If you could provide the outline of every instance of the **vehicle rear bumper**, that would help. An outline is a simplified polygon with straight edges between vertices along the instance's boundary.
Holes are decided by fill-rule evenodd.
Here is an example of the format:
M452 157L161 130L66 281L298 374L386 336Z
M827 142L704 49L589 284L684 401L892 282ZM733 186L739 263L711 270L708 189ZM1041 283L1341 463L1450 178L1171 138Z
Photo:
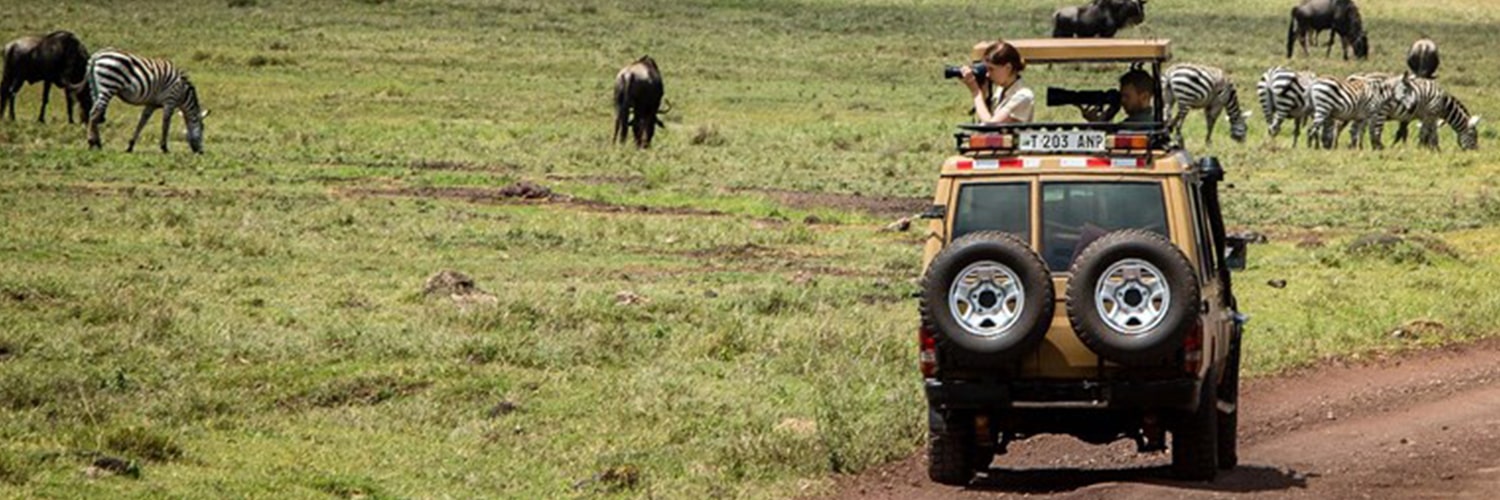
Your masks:
M930 406L942 409L1071 408L1127 409L1192 408L1197 407L1200 381L1194 378L1173 379L1152 381L1109 381L1087 380L1053 381L986 381L930 379L925 379L925 390Z

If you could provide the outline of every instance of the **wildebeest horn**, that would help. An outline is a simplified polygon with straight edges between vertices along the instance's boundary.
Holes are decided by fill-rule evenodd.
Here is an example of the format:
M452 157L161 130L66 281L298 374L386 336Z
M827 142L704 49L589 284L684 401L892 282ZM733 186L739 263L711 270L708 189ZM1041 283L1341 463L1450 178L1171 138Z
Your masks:
M672 110L672 104L670 100L665 100L664 98L663 102L664 106L658 111L658 114L666 114Z

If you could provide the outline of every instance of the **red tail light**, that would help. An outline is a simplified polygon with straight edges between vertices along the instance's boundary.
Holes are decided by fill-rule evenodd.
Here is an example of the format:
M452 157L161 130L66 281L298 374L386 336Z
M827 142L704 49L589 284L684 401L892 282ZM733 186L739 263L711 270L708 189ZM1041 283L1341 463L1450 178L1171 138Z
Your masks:
M936 342L932 332L923 327L919 329L919 363L920 369L924 377L931 377L935 375L937 370L936 349Z
M1202 366L1203 360L1203 325L1201 320L1195 322L1189 330L1184 342L1184 368L1187 372L1196 374Z
M1113 149L1136 150L1143 150L1148 148L1149 144L1149 136L1145 135L1115 135L1112 142Z
M1012 149L1014 140L1013 136L1008 134L976 134L968 137L967 145L967 149L972 150L989 150Z

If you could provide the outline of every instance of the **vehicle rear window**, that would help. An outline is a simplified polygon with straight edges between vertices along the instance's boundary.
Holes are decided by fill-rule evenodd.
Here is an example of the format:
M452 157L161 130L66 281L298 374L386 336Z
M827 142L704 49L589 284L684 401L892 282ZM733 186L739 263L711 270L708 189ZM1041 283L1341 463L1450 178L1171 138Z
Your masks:
M1088 243L1108 232L1123 229L1143 229L1167 235L1167 227L1162 189L1160 183L1118 183L1060 182L1042 184L1042 241L1043 257L1052 271L1067 271L1076 256Z
M960 188L955 214L952 238L956 239L971 232L991 230L1002 231L1014 234L1026 241L1030 241L1030 183L992 183L990 184L966 184Z

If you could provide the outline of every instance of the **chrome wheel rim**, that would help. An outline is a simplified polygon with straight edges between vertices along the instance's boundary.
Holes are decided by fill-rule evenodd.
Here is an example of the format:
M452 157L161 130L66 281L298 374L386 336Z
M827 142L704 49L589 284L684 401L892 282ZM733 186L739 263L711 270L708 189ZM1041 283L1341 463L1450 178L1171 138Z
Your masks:
M981 337L995 337L1008 330L1017 323L1025 306L1024 289L1017 274L1009 267L993 261L978 261L964 268L957 276L950 288L948 302L952 316L967 333Z
M1139 335L1151 330L1161 323L1170 307L1170 288L1162 271L1150 263L1140 259L1125 259L1108 267L1097 282L1095 292L1095 303L1098 314L1111 329L1121 334L1130 336Z

